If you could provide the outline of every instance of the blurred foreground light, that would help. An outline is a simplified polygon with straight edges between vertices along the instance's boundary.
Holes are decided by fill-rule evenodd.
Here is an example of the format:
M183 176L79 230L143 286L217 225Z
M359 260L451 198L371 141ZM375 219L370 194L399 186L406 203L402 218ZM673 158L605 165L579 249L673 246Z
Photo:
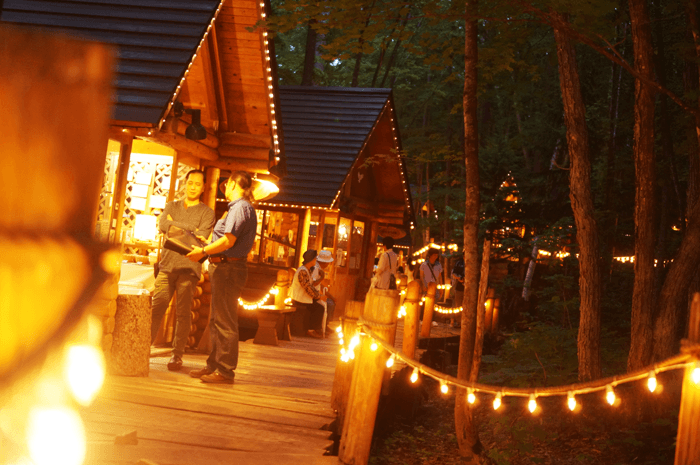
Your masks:
M615 403L616 397L614 392L612 386L607 386L606 389L606 399L609 404L612 405Z
M78 403L86 406L90 404L101 388L105 377L105 363L102 351L97 347L90 345L73 345L68 348L65 361L64 374L71 393Z
M691 374L691 378L693 382L697 385L700 385L700 366L697 362L696 365L694 369Z
M444 383L442 383L440 389L443 394L447 394L449 391L448 385Z
M393 366L394 362L394 355L390 356L386 363L387 368L391 368Z
M474 392L470 389L467 396L467 400L469 404L474 404L476 399Z
M81 465L84 461L86 450L86 441L83 423L78 413L71 409L65 408L54 408L50 409L36 408L30 412L27 433L27 442L31 458L35 465Z
M501 393L497 394L495 398L494 397L493 406L494 410L498 410L501 406L502 402L501 397Z
M537 408L537 402L535 397L534 394L531 394L528 403L528 409L532 414Z
M654 372L652 370L649 375L647 382L647 384L649 391L653 393L656 390L657 386L657 380Z
M410 379L411 383L415 383L418 379L418 369L416 368L415 367L410 377Z
M378 346L376 342L373 342L370 347L371 351L376 351L378 347Z
M575 410L577 403L577 402L573 394L573 393L570 392L568 395L567 403L570 410L573 411Z

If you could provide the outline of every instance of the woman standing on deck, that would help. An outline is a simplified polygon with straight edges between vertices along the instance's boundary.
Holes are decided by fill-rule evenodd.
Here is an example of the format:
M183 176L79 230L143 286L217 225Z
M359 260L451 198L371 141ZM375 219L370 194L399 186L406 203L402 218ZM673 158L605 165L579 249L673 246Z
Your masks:
M211 342L211 352L205 368L191 371L190 375L207 383L233 384L238 360L239 344L238 315L238 300L247 280L247 256L254 244L257 224L256 212L252 204L252 180L250 175L243 171L236 171L229 177L225 190L226 197L229 201L228 210L216 224L212 234L212 241L204 247L198 247L188 254L190 260L197 261L206 255L210 261L208 269L212 295L209 327Z

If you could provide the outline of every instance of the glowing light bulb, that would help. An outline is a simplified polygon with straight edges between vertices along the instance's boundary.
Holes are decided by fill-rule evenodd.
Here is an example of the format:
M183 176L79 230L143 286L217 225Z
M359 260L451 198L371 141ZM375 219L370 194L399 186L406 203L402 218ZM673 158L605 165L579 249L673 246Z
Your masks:
M394 357L393 355L387 360L386 364L387 368L391 368L393 366L394 362Z
M347 351L346 350L343 346L340 350L340 354L343 355L345 355Z
M338 337L341 339L345 338L344 337L344 333L343 335L342 331L338 331L337 334L338 332Z
M360 340L359 335L354 335L350 342L350 347L356 347L358 344L359 346Z
M417 381L418 377L418 369L416 368L415 367L410 377L410 379L411 383L415 383Z
M35 408L29 413L29 422L27 430L27 443L32 461L37 465L79 465L83 463L86 451L86 441L83 423L78 413L72 409L64 408L55 408L51 409Z
M345 362L346 364L349 360L349 356L347 353L341 356L341 361Z
M537 408L537 403L536 398L534 394L531 394L528 403L528 409L532 414Z
M447 394L449 391L449 389L447 385L448 384L442 383L440 389L443 394Z
M502 403L502 397L500 393L498 394L497 394L493 401L493 406L494 410L498 410L501 407Z
M474 392L470 389L467 396L467 400L469 404L474 404L476 399Z
M612 405L615 403L616 397L612 387L610 385L606 387L606 399L609 404Z
M575 410L577 403L577 402L573 394L574 393L569 392L568 395L567 403L570 410L573 411Z
M656 373L652 371L649 375L647 382L647 384L649 391L653 393L656 390L657 386L657 380L655 374Z
M370 347L371 351L376 351L378 347L378 346L376 342L373 342Z
M340 345L344 345L344 339L340 338L342 339L339 339L339 343Z
M89 405L93 400L101 388L105 377L105 361L102 351L97 347L90 345L73 345L68 348L65 357L64 376L71 393L78 403L85 406Z
M691 379L696 385L700 385L700 364L696 361L696 365L691 374Z

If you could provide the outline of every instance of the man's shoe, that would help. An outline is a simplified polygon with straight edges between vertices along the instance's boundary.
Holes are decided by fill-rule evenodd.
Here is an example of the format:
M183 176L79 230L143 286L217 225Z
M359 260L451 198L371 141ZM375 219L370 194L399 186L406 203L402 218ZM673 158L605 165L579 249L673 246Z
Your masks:
M168 361L167 367L169 371L178 371L182 368L183 362L181 357L176 355L173 355L169 362Z
M309 337L318 338L323 338L323 334L322 336L318 331L314 330L309 330L308 329L307 334Z
M219 384L234 384L234 378L228 378L222 375L218 372L211 373L201 376L201 381L206 383Z
M201 378L206 375L210 375L214 372L210 370L205 366L204 368L190 371L190 376L194 378Z

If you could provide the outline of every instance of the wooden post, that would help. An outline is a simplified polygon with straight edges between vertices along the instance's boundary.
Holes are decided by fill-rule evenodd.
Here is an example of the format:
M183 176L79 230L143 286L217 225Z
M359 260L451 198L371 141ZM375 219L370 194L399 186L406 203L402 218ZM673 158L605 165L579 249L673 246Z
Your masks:
M485 309L484 305L488 288L488 280L490 261L490 254L491 242L488 238L483 244L482 261L481 266L477 309L476 312L476 327L474 353L472 360L472 367L470 373L470 381L475 382L478 376L482 356L484 335Z
M179 152L175 149L171 168L171 175L168 193L167 202L174 201L177 187L178 172L179 164Z
M206 168L206 185L204 191L204 203L208 206L214 210L216 210L216 197L218 186L220 174L220 169L218 168L210 166Z
M403 274L399 274L397 277L397 286L399 291L400 297L400 305L404 305L403 304L405 297L405 291L407 287L408 279L407 275Z
M277 273L276 287L278 292L275 296L274 300L274 304L275 308L280 309L284 309L286 304L285 303L288 293L290 283L288 270L279 270Z
M694 383L692 379L692 371L698 367L699 352L697 347L700 342L700 294L695 293L691 304L688 339L683 344L694 356L695 364L687 367L684 375L680 408L674 465L690 465L700 463L700 418L700 386Z
M424 310L421 331L420 337L429 338L431 330L435 303L435 297L437 286L436 282L431 282L428 286L424 304Z
M420 314L421 286L419 282L415 280L408 284L406 294L404 300L404 304L406 315L404 319L403 352L408 358L415 359L415 352L417 344L418 334L418 325Z
M118 166L117 165L115 192L113 199L113 205L111 217L112 222L116 221L114 228L114 234L113 243L117 244L121 243L121 231L123 223L123 217L125 206L125 199L127 183L127 177L129 169L132 144L131 139L127 142L120 142L120 150ZM112 225L109 226L111 231Z
M296 239L298 245L297 248L297 257L296 263L294 266L298 267L302 265L303 258L302 254L307 250L310 227L311 219L311 208L308 208L305 212L302 224L302 227Z
M342 429L345 416L353 373L354 361L343 362L338 355L331 399L331 407L338 412L337 418L338 434ZM346 301L346 312L342 319L342 330L347 342L356 332L358 319L361 317L364 309L364 302L358 301Z
M339 456L339 463L357 465L368 463L371 443L384 373L386 369L387 353L383 350L371 351L372 339L364 336L356 349L356 360L349 395L349 400L341 437ZM373 289L367 294L363 316L371 331L378 337L386 341L395 328L399 298L398 291Z

